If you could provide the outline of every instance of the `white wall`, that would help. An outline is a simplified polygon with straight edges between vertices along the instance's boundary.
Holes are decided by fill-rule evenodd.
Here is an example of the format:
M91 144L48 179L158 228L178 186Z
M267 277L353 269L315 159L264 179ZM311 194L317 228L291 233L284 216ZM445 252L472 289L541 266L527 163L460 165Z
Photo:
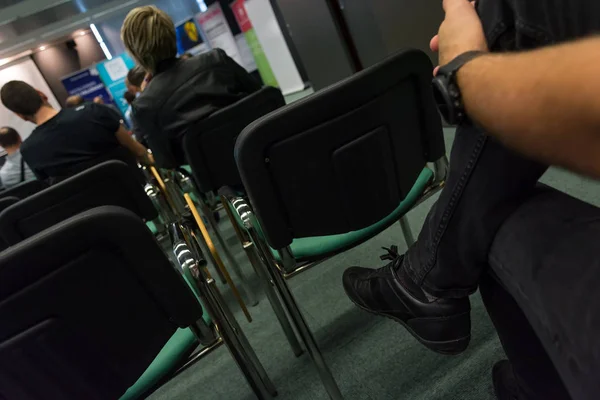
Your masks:
M60 106L34 62L28 57L0 69L0 88L6 83L13 80L21 80L31 85L45 94L48 98L51 105L60 110ZM35 128L34 124L24 121L7 109L0 103L0 126L10 126L17 130L23 139L27 138Z

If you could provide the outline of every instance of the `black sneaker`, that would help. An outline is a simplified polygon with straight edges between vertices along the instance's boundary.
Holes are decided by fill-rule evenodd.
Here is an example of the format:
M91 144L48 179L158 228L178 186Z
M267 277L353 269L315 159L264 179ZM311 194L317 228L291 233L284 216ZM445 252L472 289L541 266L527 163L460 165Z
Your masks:
M343 275L343 285L346 293L355 304L362 309L376 315L387 317L403 325L415 338L429 349L442 354L458 354L465 350L470 341L470 303L468 297L457 299L428 298L419 286L412 282L405 272L402 266L403 256L397 255L397 246L393 246L382 259L393 259L391 263L379 269L352 267L346 270Z
M517 383L510 362L507 360L503 360L498 362L493 366L492 373L494 392L498 400L519 400L519 392Z

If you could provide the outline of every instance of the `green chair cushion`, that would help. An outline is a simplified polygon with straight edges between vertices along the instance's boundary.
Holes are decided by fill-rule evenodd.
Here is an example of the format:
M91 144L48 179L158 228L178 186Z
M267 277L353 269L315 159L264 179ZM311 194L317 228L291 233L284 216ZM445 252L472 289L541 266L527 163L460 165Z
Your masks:
M199 344L194 334L189 328L178 329L165 345L150 365L134 385L130 387L119 400L128 400L139 399L158 382L166 376L174 372L187 359L185 359ZM186 282L191 289L198 300L201 304L196 286L192 283L193 279L189 272L183 275ZM205 310L203 314L203 319L207 325L211 325L211 318Z
M346 249L365 241L381 232L398 220L413 208L426 189L433 176L433 172L428 168L424 168L410 191L406 197L394 211L384 218L371 226L355 231L342 234L302 238L294 239L290 246L295 259L300 260L318 258L329 254L333 254L343 249ZM279 260L279 255L275 249L270 249L275 258Z
M182 359L190 354L198 344L195 336L189 328L178 329L162 349L150 365L134 385L129 388L120 398L120 400L126 400L141 399L146 392L156 385L156 383L169 374L173 373L182 363Z
M147 224L146 225L152 233L154 235L156 235L158 231L154 222L153 221L149 221L145 223Z
M363 229L342 234L294 239L290 246L296 260L312 259L321 257L330 254L334 254L342 249L346 249L364 241L376 235L397 221L413 208L427 188L429 183L433 177L433 173L430 168L425 167L422 171L407 196L393 212L378 222L368 227ZM238 214L230 204L230 208L239 226L244 229L243 224ZM262 229L255 218L253 222L257 228L258 234L262 234ZM271 248L271 251L275 259L279 260L279 256L276 250Z

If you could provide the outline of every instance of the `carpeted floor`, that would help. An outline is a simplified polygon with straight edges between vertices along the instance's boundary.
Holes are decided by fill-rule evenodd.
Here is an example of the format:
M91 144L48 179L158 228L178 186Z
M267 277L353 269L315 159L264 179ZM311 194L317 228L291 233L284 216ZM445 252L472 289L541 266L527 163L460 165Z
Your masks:
M374 239L292 279L289 283L346 399L409 400L494 400L490 373L492 365L503 357L503 352L478 294L472 296L472 343L464 354L457 356L441 356L427 350L413 339L401 326L389 320L374 317L355 308L344 294L341 284L341 276L344 269L351 265L380 266L381 247L396 243L402 252L406 247L399 226L395 225ZM297 358L291 352L266 299L260 292L260 303L250 310L255 321L248 325L235 303L229 303L279 392L278 399L303 400L328 399L307 354ZM231 400L244 400L255 398L225 347L222 347L166 384L150 397L154 400L178 399ZM600 206L600 187L598 183L558 170L551 170L542 180L547 184ZM257 283L249 265L234 237L234 232L226 220L221 225L228 240L252 283ZM435 198L430 200L408 214L416 236ZM448 128L445 132L449 150L454 132ZM231 300L230 293L224 288L225 295Z

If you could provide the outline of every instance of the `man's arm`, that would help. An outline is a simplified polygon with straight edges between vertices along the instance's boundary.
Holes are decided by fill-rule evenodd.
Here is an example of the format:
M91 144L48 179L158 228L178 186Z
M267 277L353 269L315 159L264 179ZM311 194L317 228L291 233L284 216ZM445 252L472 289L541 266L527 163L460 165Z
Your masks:
M510 147L530 157L545 163L560 166L600 178L600 77L596 72L600 59L600 37L522 53L484 55L466 64L458 73L458 81L467 114L490 134ZM445 0L446 19L440 28L439 36L432 41L432 49L440 51L440 64L444 64L465 51L474 50L487 50L480 22L473 8L467 0Z
M125 127L121 125L116 133L116 137L120 144L126 148L134 155L144 164L153 164L154 162L152 155L148 153L147 148L140 143L133 139Z

